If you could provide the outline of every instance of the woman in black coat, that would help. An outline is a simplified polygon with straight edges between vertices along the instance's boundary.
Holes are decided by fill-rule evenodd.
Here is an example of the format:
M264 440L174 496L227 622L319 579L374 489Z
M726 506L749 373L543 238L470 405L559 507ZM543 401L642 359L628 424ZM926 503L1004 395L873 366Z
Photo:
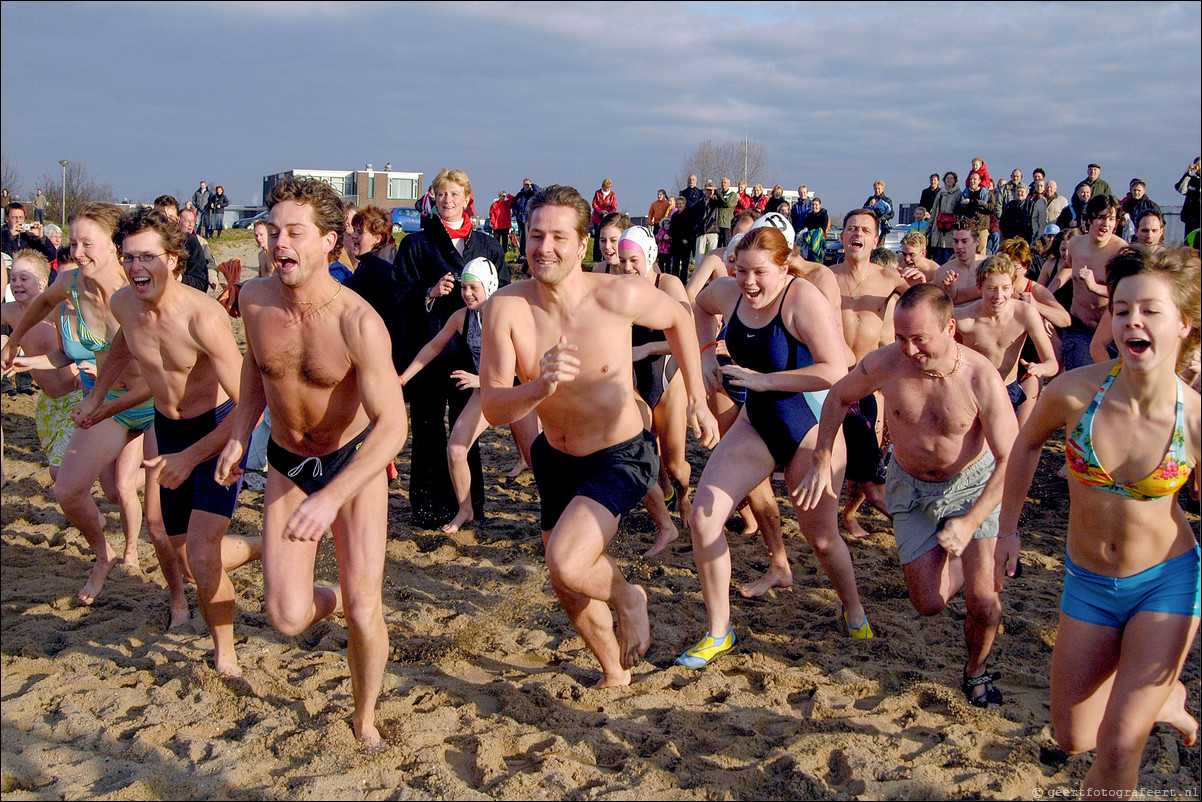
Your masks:
M394 358L397 364L407 365L424 345L442 328L452 313L464 306L457 281L465 265L475 257L485 257L497 266L501 286L508 284L509 272L497 240L474 228L465 210L471 193L470 181L463 171L443 169L434 180L436 215L422 221L422 231L405 236L399 247L394 265L398 286L398 308L403 318L403 339ZM458 388L449 374L471 360L470 354L447 350L424 368L405 388L404 394L410 405L411 464L409 493L413 525L433 530L450 521L459 510L446 460L448 407L452 426L472 393ZM477 522L484 521L482 472L478 442L469 453L473 512Z

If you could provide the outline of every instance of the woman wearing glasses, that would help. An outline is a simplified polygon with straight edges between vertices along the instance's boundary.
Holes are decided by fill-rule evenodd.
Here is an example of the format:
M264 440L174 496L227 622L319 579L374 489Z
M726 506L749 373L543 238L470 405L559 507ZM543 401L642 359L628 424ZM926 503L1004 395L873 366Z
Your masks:
M96 600L111 569L119 563L138 571L137 544L142 522L142 510L137 491L142 482L143 436L153 425L154 410L150 392L134 360L130 361L96 413L83 420L75 415L77 427L67 447L55 483L55 499L92 548L96 561L89 577L77 595L80 604L90 605ZM124 338L118 337L119 327L108 306L113 293L129 284L112 238L122 210L112 203L89 203L71 220L71 252L75 266L60 271L55 281L30 304L0 355L5 371L11 367L23 336L40 321L59 310L65 358L76 362L85 393L95 385L95 374L108 358L114 342L125 352ZM105 537L105 517L98 511L91 489L98 478L108 498L120 505L124 543L123 553L114 551ZM148 529L162 528L156 498L147 497ZM186 602L181 610L171 609L171 625L181 625L188 617ZM144 455L155 456L152 432Z

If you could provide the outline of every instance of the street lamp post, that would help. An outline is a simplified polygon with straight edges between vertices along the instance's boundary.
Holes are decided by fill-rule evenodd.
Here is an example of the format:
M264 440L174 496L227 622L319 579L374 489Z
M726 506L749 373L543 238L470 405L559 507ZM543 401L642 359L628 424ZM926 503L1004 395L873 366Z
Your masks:
M62 225L65 229L66 225L65 215L66 209L66 169L69 162L68 160L60 160L59 163L62 168L62 208L61 213L62 221Z

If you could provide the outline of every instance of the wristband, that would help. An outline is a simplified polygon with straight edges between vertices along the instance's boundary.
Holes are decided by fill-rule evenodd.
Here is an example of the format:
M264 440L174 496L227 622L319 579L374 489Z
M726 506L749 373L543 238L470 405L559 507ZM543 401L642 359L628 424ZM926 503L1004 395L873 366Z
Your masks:
M403 375L398 377L399 379L400 384L403 388L406 384L406 380Z
M700 353L704 353L707 349L714 348L718 344L718 340L716 340L704 346L700 349Z
M997 539L1001 539L1020 535L1018 529L1004 534L998 534Z

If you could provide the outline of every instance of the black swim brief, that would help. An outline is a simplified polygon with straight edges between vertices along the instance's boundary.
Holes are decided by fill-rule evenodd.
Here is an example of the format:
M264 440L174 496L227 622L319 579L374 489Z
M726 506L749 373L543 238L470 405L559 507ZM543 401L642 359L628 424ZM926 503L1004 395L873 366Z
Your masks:
M220 454L216 454L196 467L188 478L175 489L159 487L159 496L166 533L170 536L187 534L191 513L196 510L210 513L228 518L232 516L242 484L242 478L228 487L220 486L214 478ZM220 406L193 418L176 420L168 418L155 408L154 423L159 453L165 455L179 453L202 439L216 428L234 409L234 401L228 400ZM247 456L244 452L240 468L245 468Z
M886 466L884 456L876 437L875 424L878 413L875 395L871 394L852 405L843 422L843 429L847 451L846 480L860 483L885 484L886 478Z
M283 473L307 495L311 495L326 487L355 454L371 430L370 425L355 438L334 452L318 457L302 457L283 448L273 439L269 439L267 450L267 461L272 468Z
M1013 409L1017 410L1028 398L1026 392L1021 386L1022 376L1007 386L1007 392Z
M537 437L531 448L532 469L540 492L542 530L549 531L553 528L568 505L577 496L584 496L600 503L616 517L620 517L638 504L656 482L659 464L653 435L644 431L629 440L584 456L575 456L559 451L550 445L544 433Z

